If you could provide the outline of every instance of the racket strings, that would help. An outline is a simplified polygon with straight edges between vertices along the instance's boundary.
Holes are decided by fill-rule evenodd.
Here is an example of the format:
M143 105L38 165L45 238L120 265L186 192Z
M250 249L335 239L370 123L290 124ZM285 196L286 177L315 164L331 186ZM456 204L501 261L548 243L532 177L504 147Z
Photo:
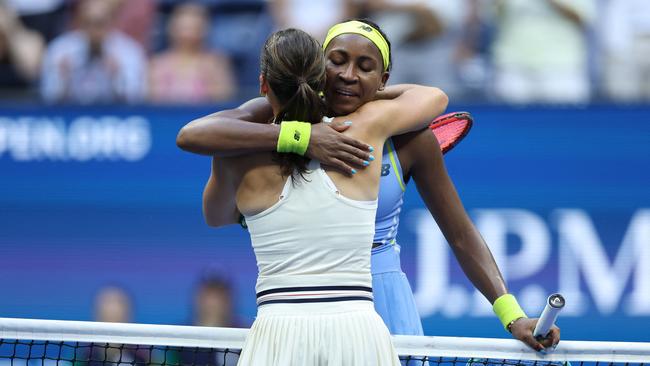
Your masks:
M434 134L438 140L440 147L443 152L447 151L462 139L467 133L470 127L470 122L467 120L457 120L437 127L431 126Z

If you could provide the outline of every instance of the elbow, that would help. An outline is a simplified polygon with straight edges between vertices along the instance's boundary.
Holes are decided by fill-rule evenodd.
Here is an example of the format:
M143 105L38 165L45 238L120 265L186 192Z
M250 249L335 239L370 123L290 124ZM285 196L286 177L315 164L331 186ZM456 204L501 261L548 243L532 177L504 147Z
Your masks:
M222 226L224 225L220 222L220 221L210 217L206 216L204 218L207 226L215 228Z
M202 154L203 153L204 135L206 132L204 126L204 118L198 118L188 123L179 130L176 139L176 143L179 148L186 151Z
M449 103L449 99L448 95L441 90L438 91L440 92L441 104L443 105L443 109L446 109Z
M217 227L224 226L225 224L223 218L215 212L211 212L204 207L203 212L204 221L208 227Z
M436 114L442 114L446 109L449 103L449 98L447 94L442 90L438 88L434 87L432 88L432 93L433 103L436 107L438 109L438 113Z
M202 139L200 127L192 125L195 122L190 122L190 123L181 128L176 138L176 143L177 147L185 151L198 154L209 154L205 149L204 142Z
M215 215L211 216L206 214L204 214L204 220L207 226L211 227L216 228L233 224L235 224L238 222L236 220L230 217L227 217L223 215Z
M186 125L180 130L176 138L176 146L183 150L190 150L192 145L191 140L191 135L188 130L188 126Z
M204 202L202 211L205 224L210 227L216 228L232 224L237 223L237 221L234 214L229 214L224 211L219 209L216 207L211 207L205 202Z
M217 227L221 226L220 223L218 215L217 216L215 211L210 210L208 203L207 204L206 199L204 196L203 201L203 203L202 212L204 220L207 226L212 227Z

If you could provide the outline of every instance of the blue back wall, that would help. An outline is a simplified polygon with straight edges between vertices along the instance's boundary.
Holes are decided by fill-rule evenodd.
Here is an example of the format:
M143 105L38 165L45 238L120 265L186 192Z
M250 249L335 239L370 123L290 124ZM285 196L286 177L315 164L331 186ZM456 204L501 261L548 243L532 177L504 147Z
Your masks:
M243 326L250 325L255 315L254 286L257 269L246 231L234 226L220 229L207 228L201 217L201 193L210 169L210 158L184 153L175 146L175 135L183 124L218 108L80 107L4 106L0 114L0 316L84 320L92 319L92 297L99 287L110 282L126 286L135 297L137 322L182 324L188 322L193 288L200 273L210 267L228 276L235 285L237 312ZM650 107L527 108L450 106L450 110L469 109L476 123L468 138L445 157L448 169L471 216L489 244L512 290L531 316L540 312L546 295L560 290L569 302L559 321L565 339L650 341L650 119ZM460 270L414 187L408 188L400 232L403 265L416 294L427 335L507 336L492 314L488 302L475 292Z

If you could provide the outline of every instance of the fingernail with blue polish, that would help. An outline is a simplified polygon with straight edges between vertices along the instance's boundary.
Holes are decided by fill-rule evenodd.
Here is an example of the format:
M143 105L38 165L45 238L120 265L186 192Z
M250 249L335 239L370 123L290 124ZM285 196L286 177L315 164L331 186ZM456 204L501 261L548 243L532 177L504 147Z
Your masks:
M352 174L356 174L357 173L356 169L352 169L351 172Z
M369 161L374 161L375 159L376 158L372 155L369 155Z
M369 162L367 161L363 161L363 165L366 166L370 165L369 164Z
M373 152L374 150L375 149L371 146L368 146L370 152Z
M352 125L352 121L345 121L343 124L347 126L348 126Z

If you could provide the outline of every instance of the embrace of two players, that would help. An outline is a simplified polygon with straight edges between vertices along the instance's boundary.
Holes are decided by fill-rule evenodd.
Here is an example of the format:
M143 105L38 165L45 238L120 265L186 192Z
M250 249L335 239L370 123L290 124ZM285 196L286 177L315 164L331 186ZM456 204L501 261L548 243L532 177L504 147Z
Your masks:
M532 334L538 320L528 318L511 295L489 249L467 214L447 173L442 156L467 134L472 124L471 115L463 112L451 113L435 119L429 126L417 117L427 115L430 121L445 110L448 99L439 89L414 85L386 86L390 70L390 43L376 24L365 20L339 23L332 27L317 58L313 41L299 31L281 31L270 37L262 52L261 91L267 98L256 98L234 109L222 111L192 121L180 131L176 144L184 150L213 157L213 171L204 191L203 205L206 222L214 227L237 223L241 213L246 215L254 248L264 264L270 251L288 245L296 252L309 256L324 249L319 241L310 239L314 231L326 231L334 227L352 238L359 234L342 215L332 214L332 222L312 221L312 213L284 193L307 196L307 191L322 195L322 200L336 202L342 200L356 207L361 218L368 202L375 204L374 235L370 232L371 240L358 240L358 256L348 254L345 258L372 265L358 273L364 284L362 289L346 279L324 286L345 293L327 301L332 306L347 306L342 302L367 296L366 274L371 275L371 297L374 307L391 334L423 335L422 327L413 295L399 262L400 248L396 241L403 195L409 180L414 181L423 200L445 236L467 277L490 302L503 325L513 336L538 351L553 347L559 342L559 328L553 327L546 339L536 339ZM272 307L285 312L285 299L307 296L309 291L324 290L320 281L287 287L285 281L293 275L279 272L273 289L262 288L257 295L273 296L273 304L259 304L258 311L274 322L279 314L272 314ZM294 219L293 226L280 229L292 233L302 225L319 229L288 237L270 244L258 232L276 233L281 221L296 209L303 213ZM390 169L379 177L378 198L374 201L345 198L346 192L362 192L355 180L368 182L368 190L375 190L378 162ZM260 193L272 191L262 202L259 193L255 211L242 193L258 181L239 184L253 172L273 184L259 186ZM405 131L389 137L376 152L381 154L374 163L373 147L357 140L361 136L377 136L390 130ZM299 174L290 173L284 182L294 179L295 186L278 180L272 164L291 161ZM395 126L382 122L377 125L386 131L374 132L363 116L386 119L387 112ZM312 121L304 119L308 110L321 107L320 91L326 103L324 114ZM303 261L306 265L295 270L312 273L327 261ZM342 188L340 197L335 199L320 191L320 183L332 189ZM272 347L270 343L252 337L251 347ZM362 249L371 242L372 246L371 259ZM325 116L339 117L328 123L318 123ZM305 50L294 50L297 41L304 42ZM273 260L284 263L288 259L278 255ZM346 213L350 205L342 205L337 209ZM260 271L258 286L266 280ZM274 214L279 220L263 222ZM313 69L314 63L320 63L323 69ZM286 63L291 56L298 60L294 63ZM324 302L317 311L327 311ZM324 243L332 238L326 236L320 238ZM235 184L227 178L229 173L234 177ZM299 179L304 172L310 179ZM332 255L335 262L343 259ZM308 159L318 163L307 165Z

